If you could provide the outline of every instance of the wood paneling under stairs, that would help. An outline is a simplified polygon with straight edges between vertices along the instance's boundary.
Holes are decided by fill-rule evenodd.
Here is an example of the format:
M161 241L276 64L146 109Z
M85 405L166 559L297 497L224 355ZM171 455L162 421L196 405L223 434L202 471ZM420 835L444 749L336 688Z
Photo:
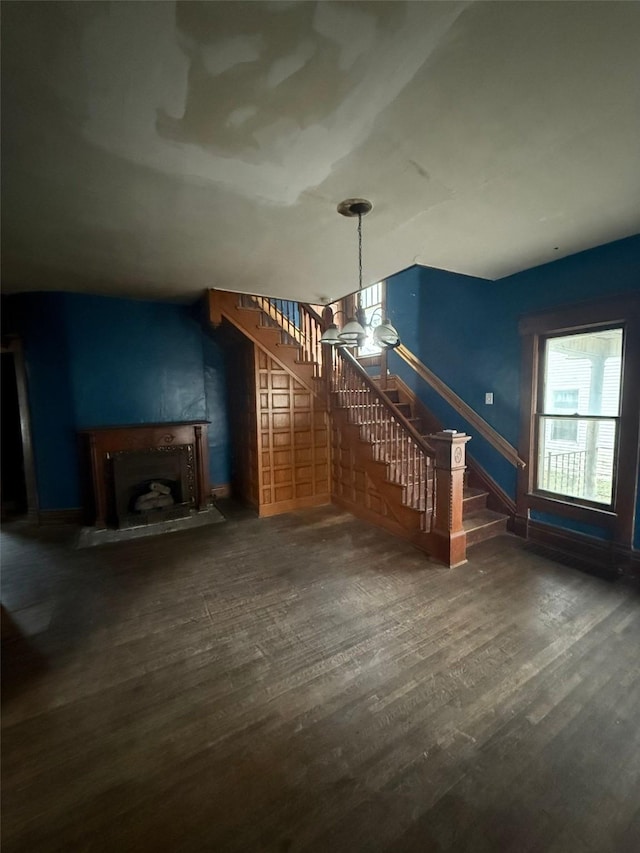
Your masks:
M326 504L331 501L329 464L330 440L328 417L325 400L318 394L322 384L316 377L317 363L300 359L299 347L283 340L290 340L274 319L253 305L251 298L221 291L209 291L208 301L211 323L218 325L225 321L232 325L246 343L235 345L242 357L231 365L230 372L235 378L230 408L234 432L232 436L235 494L256 508L260 516L267 516L302 508Z
M329 466L329 437L328 416L324 406L318 398L260 348L255 347L255 362L259 483L260 494L259 513L264 516L307 506L316 506L330 502Z
M547 559L518 538L504 535L479 544L457 571L425 565L424 555L384 531L330 506L262 520L250 513L230 514L226 524L93 549L74 550L72 530L6 525L2 536L3 601L13 625L3 646L3 853L113 853L214 853L573 853L629 853L640 849L640 594L631 582L607 582Z
M405 537L406 532L402 517L398 519L397 514L401 505L401 489L386 481L385 466L372 460L369 453L369 448L360 442L358 427L349 425L346 414L338 410L333 412L331 428L332 442L332 498L337 505L374 524L378 524L396 535ZM417 513L407 513L414 516L412 530L419 531L419 518ZM387 501L379 489L396 492Z

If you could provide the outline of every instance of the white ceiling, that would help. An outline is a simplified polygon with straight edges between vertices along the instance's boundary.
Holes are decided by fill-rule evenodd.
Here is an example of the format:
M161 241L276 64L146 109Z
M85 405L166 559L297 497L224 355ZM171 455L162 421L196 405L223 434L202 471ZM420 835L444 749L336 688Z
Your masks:
M364 224L365 284L417 263L492 279L640 231L640 3L623 2L287 2L3 3L3 278L5 290L61 289L146 297L191 298L207 286L316 301L353 291L357 282L355 221L338 216L335 205L346 196L365 196L375 205Z

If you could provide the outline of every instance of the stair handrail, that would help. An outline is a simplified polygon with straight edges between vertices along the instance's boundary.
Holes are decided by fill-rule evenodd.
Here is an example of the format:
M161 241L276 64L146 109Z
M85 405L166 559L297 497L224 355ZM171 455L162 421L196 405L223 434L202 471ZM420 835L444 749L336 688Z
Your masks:
M257 295L248 295L258 308L270 318L276 322L285 333L300 346L304 359L313 362L316 366L316 378L320 378L320 372L322 368L322 359L320 339L324 328L322 318L310 305L301 302Z
M467 421L472 424L476 431L500 453L511 464L518 468L526 468L526 463L518 454L517 450L486 421L461 398L442 380L424 364L405 345L401 344L394 350L413 370Z
M435 458L435 450L400 411L396 408L386 395L376 384L359 362L345 347L338 347L337 351L338 355L349 364L356 372L361 380L382 404L395 421L400 423L403 428L411 437L414 442L429 458Z

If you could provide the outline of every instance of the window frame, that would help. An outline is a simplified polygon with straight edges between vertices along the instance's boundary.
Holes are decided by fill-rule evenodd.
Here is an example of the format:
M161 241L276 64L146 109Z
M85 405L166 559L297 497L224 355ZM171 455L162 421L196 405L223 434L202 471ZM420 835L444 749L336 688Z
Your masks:
M518 474L516 528L526 534L531 510L548 513L610 530L613 542L629 548L633 546L636 501L638 486L638 467L640 459L640 412L636 401L640 393L640 294L631 293L602 300L582 303L523 317L518 325L522 341L520 437L519 454L527 464ZM544 367L541 356L544 352L544 342L550 337L580 333L615 327L623 328L623 342L621 372L621 394L619 403L617 439L614 449L614 476L611 504L604 505L537 489L538 420L541 388Z
M536 395L534 437L535 451L532 462L533 472L532 490L534 494L578 505L615 512L616 487L619 457L620 412L624 390L624 359L626 336L625 323L604 323L573 331L564 331L540 335L538 343L539 354L538 377ZM547 372L548 349L546 344L555 338L571 335L589 334L593 332L613 330L621 329L622 335L622 355L620 371L620 392L617 415L597 415L549 413L545 411L545 379ZM611 502L595 501L545 489L538 485L539 481L540 443L542 426L544 419L553 417L576 423L576 442L579 421L614 421L613 463L611 497Z

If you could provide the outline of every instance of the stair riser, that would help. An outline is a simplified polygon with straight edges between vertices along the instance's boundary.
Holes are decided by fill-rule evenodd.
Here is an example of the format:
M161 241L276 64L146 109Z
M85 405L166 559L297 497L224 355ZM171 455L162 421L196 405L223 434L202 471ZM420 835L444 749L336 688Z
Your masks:
M463 498L463 518L466 518L472 515L473 513L486 508L487 498L487 493Z
M506 532L507 518L497 520L467 532L467 547L471 546L504 533Z

